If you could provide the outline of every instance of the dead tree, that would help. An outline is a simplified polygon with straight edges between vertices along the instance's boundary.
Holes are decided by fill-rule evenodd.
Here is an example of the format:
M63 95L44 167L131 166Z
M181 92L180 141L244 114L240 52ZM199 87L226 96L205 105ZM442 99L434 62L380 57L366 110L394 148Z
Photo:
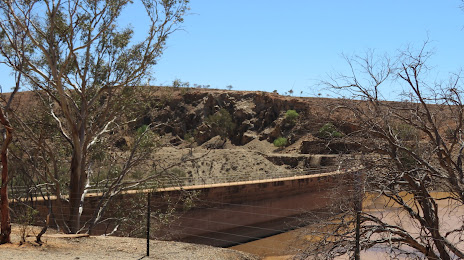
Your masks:
M353 74L339 76L327 83L333 89L339 90L343 97L334 111L333 116L353 124L353 131L346 136L358 139L362 151L363 179L365 202L380 201L382 206L377 208L375 203L360 212L359 227L359 240L361 251L373 248L384 250L392 257L400 256L409 258L446 259L464 258L463 242L464 229L462 212L456 210L464 205L464 176L462 168L464 145L464 117L463 88L460 74L453 74L447 83L428 83L427 73L428 69L426 61L431 56L426 44L418 51L409 50L402 52L399 58L396 62L384 57L377 60L371 52L365 57L356 57L347 59ZM352 256L355 250L356 221L354 208L346 207L341 211L325 219L325 228L314 233L324 234L315 242L321 250L308 251L302 256L316 255L322 258L333 258L339 255L348 254ZM383 91L389 91L391 86L403 87L402 98L399 102L386 101L382 97ZM444 224L452 220L457 220L456 226Z

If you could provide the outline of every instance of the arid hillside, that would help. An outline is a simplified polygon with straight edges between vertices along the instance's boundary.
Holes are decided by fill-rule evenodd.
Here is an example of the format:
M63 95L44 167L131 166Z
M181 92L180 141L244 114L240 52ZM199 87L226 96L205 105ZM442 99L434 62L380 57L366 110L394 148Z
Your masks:
M109 149L117 153L126 153L134 144L134 132L142 126L149 126L156 135L157 147L151 157L151 163L144 168L148 169L154 168L161 171L168 168L179 177L197 177L203 181L215 182L262 178L278 175L295 175L322 166L335 166L337 155L360 151L359 140L349 135L356 130L353 117L336 109L346 100L284 96L274 93L250 91L235 91L193 88L153 87L144 87L140 98L142 105L139 109L137 118L110 135L112 145ZM15 110L20 112L33 110L40 100L34 92L21 92L15 98Z
M336 155L353 147L336 138L324 138L319 132L327 123L331 123L341 133L349 130L349 125L330 119L330 104L335 102L329 99L292 97L263 92L234 91L184 88L154 88L150 93L149 101L142 116L130 127L135 129L148 124L159 137L160 146L151 157L155 169L168 169L177 176L196 179L185 184L194 184L268 178L278 176L291 176L316 170L322 166L336 166ZM114 149L123 151L135 141L131 137L123 134L114 141ZM280 147L274 146L273 141L284 138L286 143ZM285 114L293 109L297 116L291 118Z
M150 163L145 163L145 170L155 169L160 172L170 169L170 173L180 177L195 177L201 182L215 182L262 178L266 178L275 175L295 175L322 166L336 166L336 156L343 154L354 154L364 150L362 146L374 140L361 136L357 119L345 108L355 105L361 108L367 106L365 102L349 100L306 97L283 96L276 93L253 91L238 91L177 87L142 87L138 99L141 105L137 109L138 117L109 135L109 151L116 153L126 153L134 144L134 132L141 127L149 126L156 135L157 147L150 157ZM18 111L30 111L41 101L34 92L21 92L15 98L13 107ZM447 122L448 117L442 106L431 106L435 113L442 113L437 118L442 121L443 131L454 122ZM385 102L385 108L407 106L402 103L394 102ZM408 106L415 106L409 102Z
M152 158L158 165L167 166L179 162L184 177L198 176L211 178L215 176L229 176L228 181L238 177L244 178L248 175L260 176L264 178L270 174L303 171L316 167L335 165L334 155L351 150L356 150L356 145L327 134L336 132L342 135L353 130L349 122L337 121L334 116L338 112L332 112L338 101L324 98L310 98L283 96L274 93L183 88L153 88L144 117L138 119L134 128L149 124L160 136L162 148ZM131 137L121 137L114 145L120 148L131 145ZM285 144L278 147L272 143L279 138L285 138ZM323 132L325 125L332 125L328 132ZM200 158L193 164L188 158Z

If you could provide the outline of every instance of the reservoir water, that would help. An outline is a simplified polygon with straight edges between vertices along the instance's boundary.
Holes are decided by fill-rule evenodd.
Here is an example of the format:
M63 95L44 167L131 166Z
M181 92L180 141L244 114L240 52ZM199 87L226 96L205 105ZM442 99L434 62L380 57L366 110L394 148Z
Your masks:
M312 227L308 226L273 236L232 247L230 248L237 250L254 254L262 257L266 260L276 260L291 259L296 255L306 248L309 242L310 238L308 229ZM401 212L384 197L370 195L370 199L363 205L363 210L382 217L386 222L393 223L402 221L404 227L412 234L417 233L414 223L410 222L405 214ZM460 227L464 222L464 206L453 203L446 199L436 201L440 208L439 214L442 220L441 224L444 230L450 230L453 228ZM361 252L361 259L388 259L389 254L388 249L381 248L377 248ZM432 197L445 198L448 194L441 192L432 193ZM460 242L457 247L464 249L464 242ZM406 201L412 197L404 196ZM338 259L349 259L346 257L342 257Z

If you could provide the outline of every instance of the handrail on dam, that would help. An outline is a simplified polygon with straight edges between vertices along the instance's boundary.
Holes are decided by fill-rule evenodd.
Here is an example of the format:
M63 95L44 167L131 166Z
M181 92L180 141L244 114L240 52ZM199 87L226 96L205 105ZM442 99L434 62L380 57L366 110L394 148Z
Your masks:
M165 175L156 177L156 181L145 182L145 183L138 185L132 185L128 190L134 191L147 190L163 190L171 188L177 189L181 186L184 190L188 187L215 186L225 186L238 183L261 182L268 182L277 180L282 178L286 178L308 176L312 176L325 173L337 171L339 170L337 166L324 166L301 171L291 171L257 175L239 174L220 176L212 176L204 177L200 176L192 177L182 177ZM26 194L30 197L37 197L42 193L46 194L48 189L55 184L48 183L36 185L35 187L15 186L13 190L9 189L10 193L21 194ZM101 194L105 191L107 187L101 183L92 183L86 190L87 194ZM68 194L64 193L62 194L65 196Z

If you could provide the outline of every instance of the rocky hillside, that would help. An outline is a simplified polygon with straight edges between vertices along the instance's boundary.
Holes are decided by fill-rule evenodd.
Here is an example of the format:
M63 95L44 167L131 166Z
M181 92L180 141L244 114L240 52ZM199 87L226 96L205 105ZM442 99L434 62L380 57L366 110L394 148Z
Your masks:
M149 124L161 137L163 146L152 158L156 165L164 167L178 163L175 171L183 177L197 177L206 179L225 178L229 181L253 178L264 178L278 174L279 176L294 175L295 171L306 172L321 166L334 166L336 162L335 158L339 153L357 149L332 133L342 134L351 131L349 124L331 120L331 105L336 103L332 99L292 97L263 92L234 91L185 88L155 88L150 94L149 103L143 117L138 119L136 127ZM123 146L130 142L125 139L120 139L116 146ZM272 144L280 138L281 143Z
M356 145L348 143L346 139L336 137L351 132L353 127L343 120L333 120L333 108L338 102L332 99L283 96L273 93L250 91L236 91L190 88L156 87L144 87L139 109L143 111L136 121L123 128L120 132L113 133L110 139L116 152L126 152L134 142L133 132L146 124L159 136L159 146L151 157L152 163L146 163L144 171L163 172L157 169L171 169L170 173L182 177L194 177L203 181L230 181L254 178L264 178L308 173L321 166L335 166L337 154L358 149ZM38 100L32 92L22 92L16 99L18 110L32 109Z
M157 127L157 131L162 135L168 134L172 136L171 143L175 146L180 145L187 139L192 137L197 145L202 145L219 134L220 130L207 120L224 109L230 115L233 125L225 134L228 140L235 146L243 146L256 139L261 141L265 140L271 143L277 138L282 137L286 138L288 142L288 147L278 152L304 153L339 153L336 149L322 145L327 142L319 134L320 129L327 123L332 123L339 132L350 130L346 123L332 122L330 118L330 104L335 102L330 99L281 96L273 93L259 92L194 89L182 89L164 88L154 92L149 111L148 110L144 119L140 119L139 124L146 124L151 123ZM296 111L297 115L294 119L289 119L285 114L290 110ZM312 147L307 147L309 141Z

